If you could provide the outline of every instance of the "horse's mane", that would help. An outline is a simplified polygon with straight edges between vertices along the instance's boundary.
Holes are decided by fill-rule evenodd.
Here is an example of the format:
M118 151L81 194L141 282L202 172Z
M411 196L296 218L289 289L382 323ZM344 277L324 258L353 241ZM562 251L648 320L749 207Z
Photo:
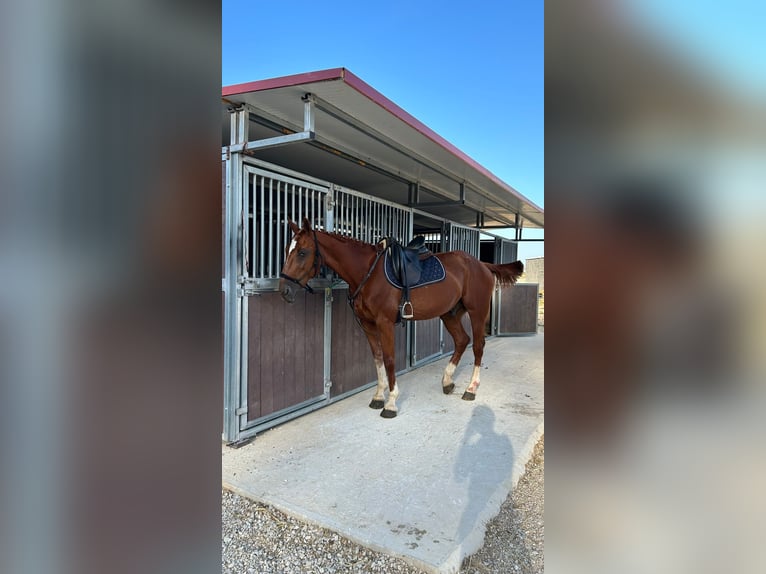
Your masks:
M368 248L374 248L374 245L357 239L352 237L335 232L325 231L327 230L320 230L328 235L332 236L336 239L344 243L358 246Z

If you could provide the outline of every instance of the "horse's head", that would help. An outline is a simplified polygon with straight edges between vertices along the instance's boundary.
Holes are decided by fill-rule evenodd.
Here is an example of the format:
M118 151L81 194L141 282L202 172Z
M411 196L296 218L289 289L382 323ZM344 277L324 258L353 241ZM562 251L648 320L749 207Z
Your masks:
M294 235L286 249L286 258L280 276L279 288L283 299L289 303L294 303L296 285L313 293L307 282L317 275L321 266L318 254L318 245L315 232L311 228L308 218L304 218L302 227L298 227L293 221L289 221L289 225Z

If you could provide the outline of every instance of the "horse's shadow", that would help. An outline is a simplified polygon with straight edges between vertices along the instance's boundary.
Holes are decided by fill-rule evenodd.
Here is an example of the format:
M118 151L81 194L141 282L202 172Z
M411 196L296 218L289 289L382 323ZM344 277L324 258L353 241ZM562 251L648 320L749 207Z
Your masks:
M512 444L507 436L496 433L494 429L495 417L493 410L486 405L478 405L474 410L472 416L467 425L461 444L461 448L454 467L453 476L458 483L467 483L467 504L459 522L456 534L456 540L462 543L474 527L480 516L485 510L490 499L510 473L514 462ZM492 517L481 517L487 520Z

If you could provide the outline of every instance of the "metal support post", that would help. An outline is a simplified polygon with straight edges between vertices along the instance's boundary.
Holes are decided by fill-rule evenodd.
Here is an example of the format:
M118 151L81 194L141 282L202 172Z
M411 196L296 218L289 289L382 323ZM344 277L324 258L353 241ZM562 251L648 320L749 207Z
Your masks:
M242 266L243 233L241 213L242 209L242 155L238 153L230 153L227 160L226 183L225 260L225 276L223 282L225 296L224 311L224 424L222 439L229 443L238 441L240 428L239 421L242 396L241 386L242 338L242 296L239 278ZM248 113L245 106L231 109L231 144L241 144L247 141L248 133Z
M323 366L324 397L329 400L332 386L331 373L332 318L332 304L333 300L332 287L328 285L325 289L324 324Z
M312 93L307 93L302 98L304 105L304 131L313 134L315 131L315 99Z
M251 108L246 104L230 108L233 114L232 118L231 133L232 137L231 144L228 149L230 153L245 152L261 149L265 149L305 141L312 141L316 140L315 129L315 99L312 94L308 93L302 97L304 104L304 127L303 131L259 140L249 141L248 132Z

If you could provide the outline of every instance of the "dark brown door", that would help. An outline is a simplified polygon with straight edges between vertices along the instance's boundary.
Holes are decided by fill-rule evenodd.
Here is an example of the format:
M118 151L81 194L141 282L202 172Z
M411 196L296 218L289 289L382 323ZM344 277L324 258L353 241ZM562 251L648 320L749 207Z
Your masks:
M538 284L518 284L508 287L503 287L497 296L500 296L498 307L499 312L498 321L498 335L509 335L532 334L537 333L538 299Z
M304 403L312 399L322 400L324 393L324 349L324 297L320 294L297 293L294 304L285 303L278 292L267 292L249 297L247 382L248 404L247 420L250 422Z

